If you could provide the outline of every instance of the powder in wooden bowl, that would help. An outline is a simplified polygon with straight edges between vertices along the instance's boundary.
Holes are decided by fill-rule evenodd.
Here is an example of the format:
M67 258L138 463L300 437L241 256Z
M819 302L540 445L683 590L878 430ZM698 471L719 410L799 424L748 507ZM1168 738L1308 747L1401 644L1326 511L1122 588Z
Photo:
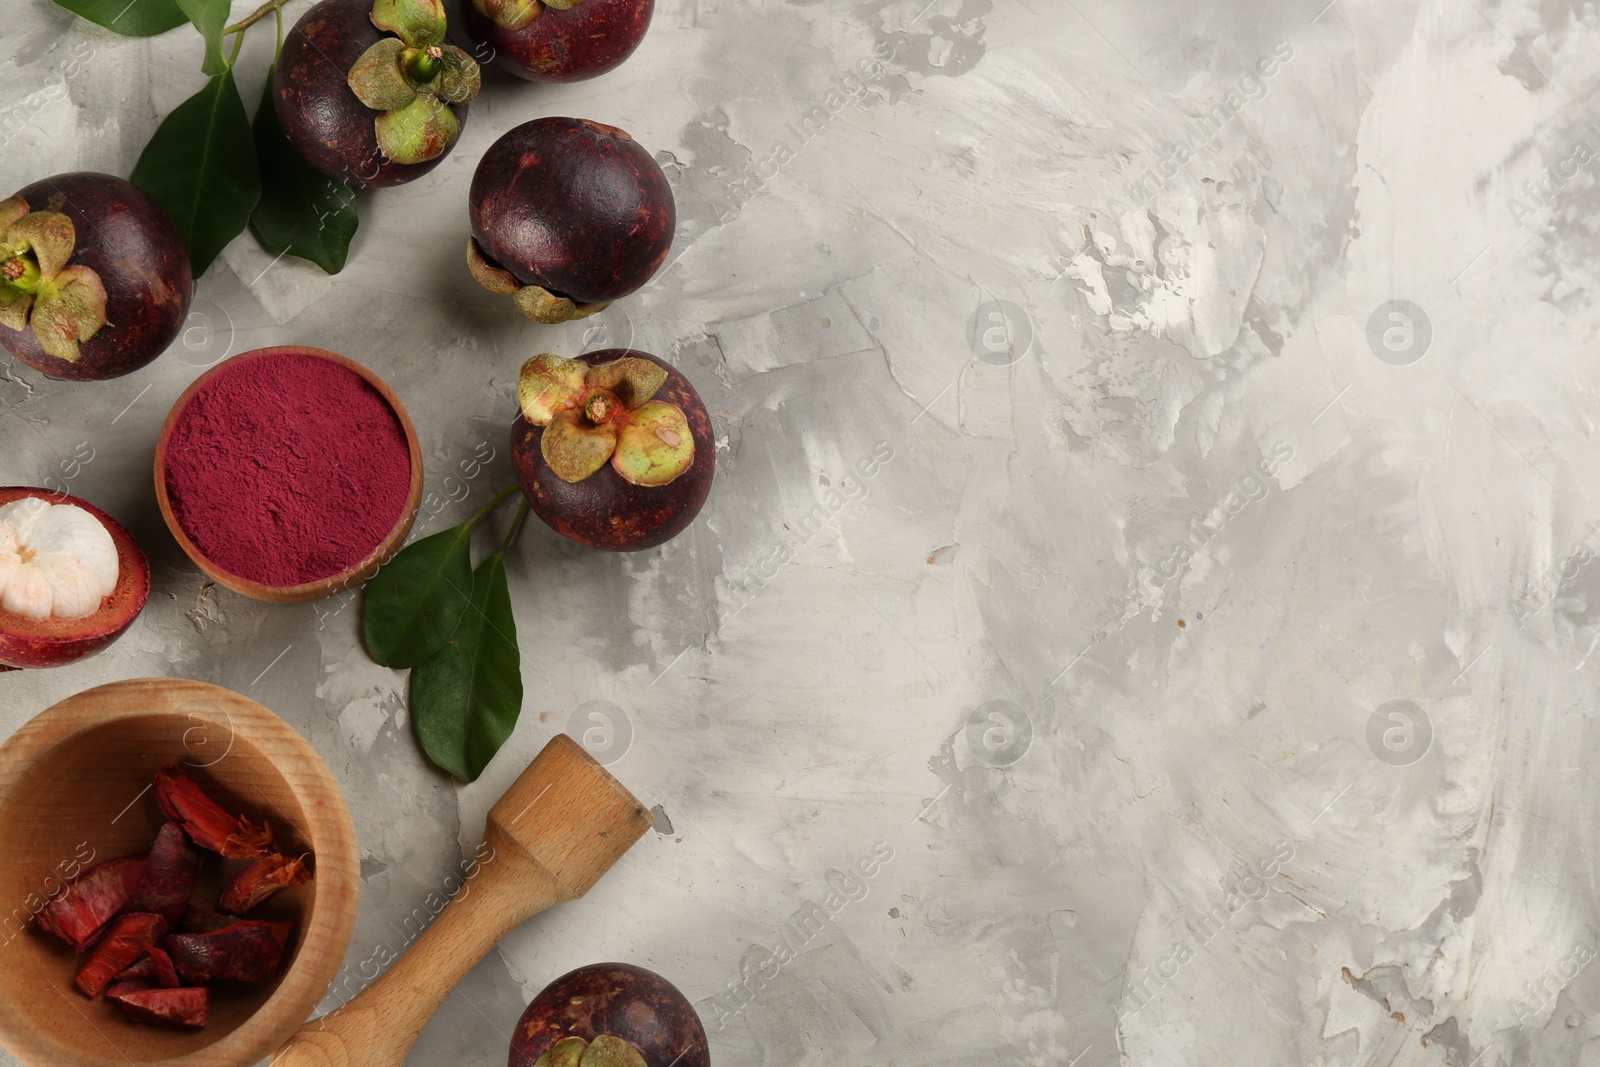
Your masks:
M327 578L355 566L375 550L400 520L407 503L412 471L407 438L393 407L361 375L341 364L311 354L274 352L224 365L194 393L173 424L165 453L165 480L171 509L187 536L212 563L233 574L268 586L289 587Z

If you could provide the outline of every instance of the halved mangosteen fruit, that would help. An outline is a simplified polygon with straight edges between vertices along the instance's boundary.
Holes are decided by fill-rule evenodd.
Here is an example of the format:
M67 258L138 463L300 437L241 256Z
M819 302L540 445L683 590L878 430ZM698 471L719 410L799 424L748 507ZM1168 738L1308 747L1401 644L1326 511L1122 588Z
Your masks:
M76 662L104 648L128 629L147 601L151 584L148 560L126 529L104 512L79 498L36 487L0 487L0 666L12 668L45 668Z

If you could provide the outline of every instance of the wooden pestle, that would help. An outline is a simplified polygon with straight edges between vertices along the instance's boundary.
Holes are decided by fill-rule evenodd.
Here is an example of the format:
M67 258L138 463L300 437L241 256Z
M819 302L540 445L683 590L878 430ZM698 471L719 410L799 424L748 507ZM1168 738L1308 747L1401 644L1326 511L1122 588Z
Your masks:
M301 1027L271 1059L271 1067L400 1067L429 1018L467 973L516 925L547 908L583 895L652 825L652 817L636 799L574 741L562 733L551 740L489 812L484 841L493 849L460 898L448 905L416 943L371 985L345 1005Z

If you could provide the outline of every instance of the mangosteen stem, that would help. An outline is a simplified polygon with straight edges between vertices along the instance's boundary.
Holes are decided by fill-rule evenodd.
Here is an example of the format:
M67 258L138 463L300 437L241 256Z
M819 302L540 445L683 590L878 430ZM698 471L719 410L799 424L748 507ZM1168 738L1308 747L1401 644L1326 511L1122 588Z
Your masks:
M497 494L463 525L473 526L478 522L496 506L520 486L515 483Z
M0 276L14 289L28 294L36 291L41 280L39 268L34 258L26 253L18 253L7 259L0 266Z
M528 501L523 499L511 526L498 552L502 557L510 547L523 525L530 510Z
M585 417L592 423L596 425L605 424L614 413L618 405L616 401L605 393L597 393L589 399L584 408Z
M404 62L405 74L414 85L424 85L432 81L437 75L442 65L443 49L436 44L414 53Z
M279 10L288 0L269 0L244 19L224 29L223 34L229 34L240 33L269 14Z

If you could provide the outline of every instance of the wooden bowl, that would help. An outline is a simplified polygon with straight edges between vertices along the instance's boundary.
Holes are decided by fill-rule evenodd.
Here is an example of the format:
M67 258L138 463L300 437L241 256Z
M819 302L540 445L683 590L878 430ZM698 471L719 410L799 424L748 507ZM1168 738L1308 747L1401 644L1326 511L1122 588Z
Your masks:
M360 857L349 811L325 763L290 725L239 694L207 684L177 679L141 679L97 687L64 700L24 725L0 750L0 1042L28 1067L126 1067L129 1063L182 1067L251 1067L279 1047L311 1014L330 986L351 940L357 913ZM75 868L148 850L163 819L149 786L157 770L174 761L228 809L270 822L277 847L289 854L312 851L314 875L305 886L281 891L250 917L295 921L295 929L279 979L212 990L210 1024L198 1033L161 1029L134 1021L106 999L90 1001L72 985L80 959L31 919ZM195 897L204 901L210 888L203 876Z
M303 603L331 597L370 579L403 546L420 508L423 488L423 463L416 430L402 402L386 383L366 367L337 353L306 346L279 346L248 351L225 360L201 374L177 400L160 430L155 456L155 488L160 511L177 542L201 570L224 587L257 600L283 604ZM365 559L331 576L292 586L272 586L227 571L210 560L185 532L172 508L166 485L166 456L168 443L177 419L194 395L209 379L235 363L260 357L284 354L301 354L325 359L351 370L367 381L394 410L407 441L411 467L411 481L403 513L394 528Z

